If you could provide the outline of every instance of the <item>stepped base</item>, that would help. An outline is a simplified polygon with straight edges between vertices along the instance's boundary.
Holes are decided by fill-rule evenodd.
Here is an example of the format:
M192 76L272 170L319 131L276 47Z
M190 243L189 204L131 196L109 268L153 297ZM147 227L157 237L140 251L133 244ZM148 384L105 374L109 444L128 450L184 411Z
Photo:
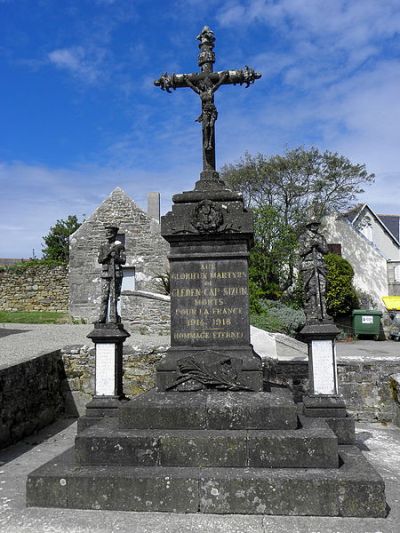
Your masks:
M337 438L325 422L301 417L301 428L294 430L196 430L122 429L118 428L116 419L110 418L106 419L100 424L90 427L77 436L75 444L76 462L81 465L112 465L198 467L223 467L292 468L338 468L338 457Z
M151 391L120 405L117 417L106 416L99 422L80 431L76 438L75 447L29 474L27 484L27 505L36 506L135 511L147 511L293 515L385 517L386 507L383 480L354 446L338 446L338 441L351 437L349 430L352 420L339 424L320 417L297 416L297 407L289 390L277 387L268 392L226 392L205 390L196 392L167 392Z
M271 392L213 391L183 392L159 392L154 389L135 398L120 407L119 414L119 428L124 429L224 429L230 430L237 429L297 429L297 408L288 389L280 388L274 388Z
M229 513L252 514L336 516L381 517L386 516L386 507L383 480L364 458L359 450L352 446L339 447L340 468L326 469L217 468L176 467L92 466L76 466L72 449L44 465L30 474L27 483L27 506L35 506L133 511L196 512L224 514Z

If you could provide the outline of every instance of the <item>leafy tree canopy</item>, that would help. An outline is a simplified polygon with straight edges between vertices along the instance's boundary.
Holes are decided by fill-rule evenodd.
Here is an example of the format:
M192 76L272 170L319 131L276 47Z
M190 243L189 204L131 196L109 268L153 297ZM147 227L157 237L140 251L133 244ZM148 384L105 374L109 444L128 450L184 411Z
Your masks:
M71 215L65 220L57 220L56 224L50 228L49 232L43 239L45 246L42 250L44 259L66 262L68 262L69 256L69 236L79 228L81 224L76 215Z
M250 255L250 272L251 288L264 298L279 299L287 291L294 288L295 274L297 263L297 242L306 222L310 212L319 218L330 212L343 210L353 204L357 197L363 190L362 185L374 182L374 174L369 174L363 164L354 164L346 157L327 151L321 152L316 148L307 149L301 147L287 151L283 155L276 155L268 157L262 154L252 155L247 153L236 163L223 166L220 175L232 189L242 192L247 206L253 209L255 216L255 246Z
M352 266L347 260L340 256L329 252L325 257L327 268L327 312L334 317L350 315L352 310L359 306L357 295L353 283L354 272Z
M306 149L301 147L291 150L287 150L283 156L279 155L268 157L259 153L253 156L247 152L237 163L222 166L221 177L234 189L242 192L248 207L260 207L269 206L280 212L284 222L296 226L304 221L304 216L310 206L318 208L320 215L336 210L341 210L351 205L356 199L357 195L363 192L362 184L374 182L374 174L369 174L363 164L354 164L347 158L338 154L327 151L322 153L316 148Z

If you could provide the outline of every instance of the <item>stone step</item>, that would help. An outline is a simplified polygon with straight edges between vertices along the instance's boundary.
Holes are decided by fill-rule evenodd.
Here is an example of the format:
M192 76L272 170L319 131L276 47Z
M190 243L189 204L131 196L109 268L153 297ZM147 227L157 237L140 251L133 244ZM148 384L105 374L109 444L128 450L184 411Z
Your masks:
M277 468L338 468L338 449L336 436L323 420L303 419L303 427L296 430L190 430L141 430L119 429L117 425L117 419L110 418L83 431L76 437L75 446L77 463L84 465L110 465L198 467L234 467Z
M59 456L30 474L27 483L27 506L33 506L130 511L198 512L224 514L231 513L248 514L301 515L332 516L381 517L386 516L386 507L383 481L379 474L368 464L358 449L352 446L339 447L341 467L332 469L219 468L146 467L122 466L77 466L74 461L74 454L72 449Z
M126 429L225 429L229 430L238 429L297 429L297 407L293 400L291 392L285 388L275 388L270 392L248 392L210 391L188 392L159 392L154 389L135 398L128 402L119 409L119 428Z

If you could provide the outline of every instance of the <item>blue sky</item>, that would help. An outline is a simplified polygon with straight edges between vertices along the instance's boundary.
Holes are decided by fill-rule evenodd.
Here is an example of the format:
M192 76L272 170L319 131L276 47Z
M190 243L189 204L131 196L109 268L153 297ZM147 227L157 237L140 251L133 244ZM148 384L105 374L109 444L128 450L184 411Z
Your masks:
M0 257L27 257L41 254L41 238L57 220L70 214L89 215L116 186L122 187L144 209L148 191L161 191L163 212L168 211L173 193L191 189L201 170L200 127L195 121L199 113L199 99L189 88L166 94L152 84L164 71L189 73L197 70L197 42L195 38L205 23L216 33L216 69L241 68L247 64L264 74L251 88L224 86L215 95L219 114L217 125L217 165L235 161L245 152L282 153L286 147L316 146L343 154L376 174L376 181L360 199L369 203L378 212L399 214L400 156L400 0L0 0L0 230Z

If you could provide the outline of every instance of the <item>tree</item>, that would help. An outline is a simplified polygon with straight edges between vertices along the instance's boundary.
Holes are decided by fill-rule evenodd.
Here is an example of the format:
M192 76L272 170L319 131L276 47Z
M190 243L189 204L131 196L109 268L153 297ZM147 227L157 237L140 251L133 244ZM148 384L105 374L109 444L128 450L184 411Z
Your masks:
M79 228L81 224L76 215L71 215L65 220L57 220L56 224L50 228L49 233L43 237L44 244L46 245L42 250L44 259L53 260L63 262L68 262L69 256L69 236Z
M327 310L329 314L335 318L339 316L348 316L354 308L359 307L356 291L353 285L354 270L349 262L341 256L331 253L325 254L325 260L327 267L327 292L326 296L327 302Z
M280 211L270 205L253 209L254 215L255 245L250 254L249 274L250 280L254 283L253 290L258 289L258 294L267 299L280 299L283 293L289 286L293 277L293 270L296 259L295 254L297 242L297 235L293 228L285 222Z
M246 206L252 208L255 214L255 246L250 259L250 275L265 297L278 298L294 285L297 259L297 240L303 230L310 211L319 218L330 212L343 210L351 205L363 190L361 185L373 182L375 174L369 174L364 165L351 163L349 159L336 153L326 151L322 153L316 148L305 149L300 147L285 152L284 156L278 155L268 157L260 153L254 156L247 153L235 164L229 164L222 167L221 176L230 187L243 193Z

